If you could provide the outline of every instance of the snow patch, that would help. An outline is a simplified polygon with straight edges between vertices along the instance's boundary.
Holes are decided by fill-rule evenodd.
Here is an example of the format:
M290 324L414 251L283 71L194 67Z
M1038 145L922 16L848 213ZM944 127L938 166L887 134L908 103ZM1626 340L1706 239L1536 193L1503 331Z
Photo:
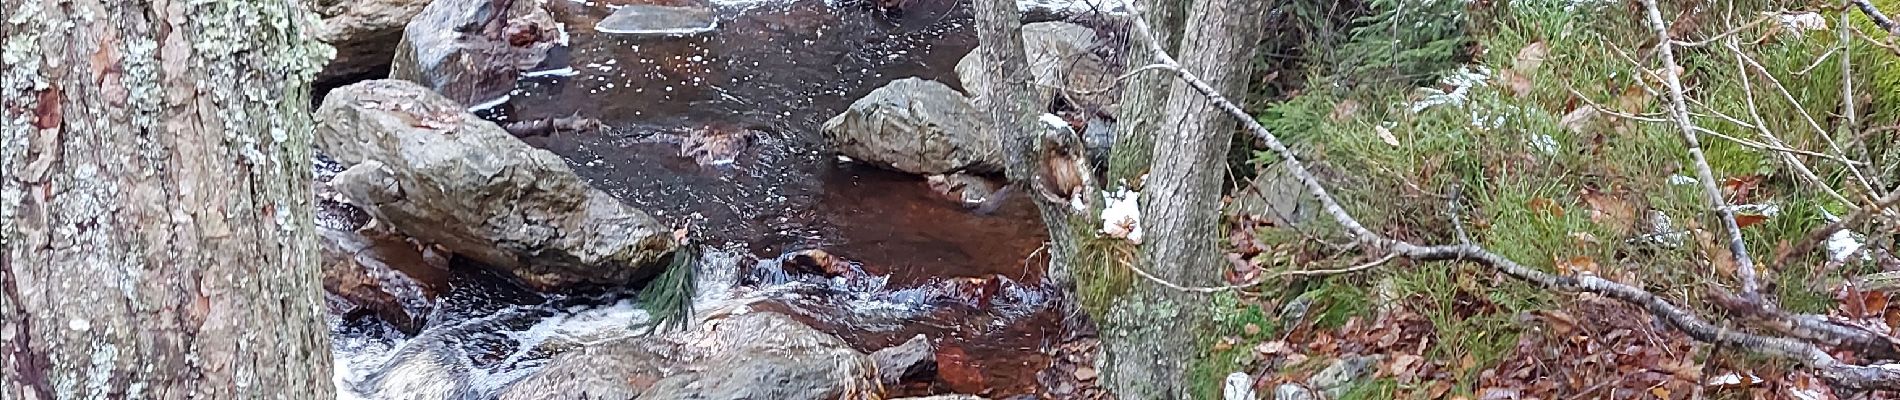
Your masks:
M1445 105L1462 105L1470 101L1468 96L1470 88L1483 86L1493 72L1487 67L1474 65L1464 65L1441 80L1443 86L1451 86L1450 90L1438 88L1422 88L1418 90L1427 94L1424 97L1410 105L1411 113L1417 113L1434 106Z
M1112 237L1126 239L1133 243L1138 244L1142 242L1143 231L1140 225L1139 192L1133 191L1123 186L1112 192L1106 191L1102 193L1105 203L1104 208L1101 213L1102 219L1101 232Z

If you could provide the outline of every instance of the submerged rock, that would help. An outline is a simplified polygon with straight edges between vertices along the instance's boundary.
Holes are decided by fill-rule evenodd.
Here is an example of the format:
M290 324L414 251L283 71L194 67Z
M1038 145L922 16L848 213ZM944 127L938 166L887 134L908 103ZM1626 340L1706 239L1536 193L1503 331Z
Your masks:
M405 333L414 334L419 331L436 298L445 288L446 282L441 273L432 273L446 268L447 257L426 247L420 249L397 235L384 232L366 231L348 231L319 226L318 230L322 283L326 291L348 301L357 310L373 314Z
M1069 22L1037 22L1023 25L1021 34L1027 63L1036 81L1034 103L1039 107L1048 108L1058 92L1056 87L1073 89L1062 93L1064 99L1078 108L1108 113L1119 98L1114 72L1109 64L1090 50L1095 46L1096 33L1093 29ZM955 69L963 87L972 93L991 77L981 58L979 47L960 59ZM1102 88L1112 88L1098 93L1087 93ZM982 98L974 100L981 105Z
M430 0L367 0L363 1L317 0L310 3L311 7L323 20L315 35L318 40L330 45L336 50L335 57L316 78L319 85L342 83L347 80L386 74L394 57L396 45L401 39L404 27L429 4Z
M501 391L500 400L611 399L758 399L815 400L876 398L882 391L874 375L876 368L869 357L852 349L842 340L799 323L783 313L744 312L715 315L701 323L697 331L666 335L624 338L572 351L550 360L547 367Z
M419 239L438 244L457 254L507 271L531 286L548 289L574 285L627 285L655 276L665 266L661 262L676 244L669 231L646 213L626 205L581 181L557 155L525 144L493 124L466 112L460 105L413 83L393 80L376 80L346 86L331 92L317 112L317 147L351 167L330 182L344 197L377 219Z
M886 385L892 385L925 377L936 371L935 346L924 334L918 334L902 344L872 352L871 357L878 369L879 381Z
M711 8L706 6L673 6L634 4L621 7L595 25L597 32L606 33L640 36L662 36L687 35L712 31L717 25L717 20Z
M505 99L523 70L536 67L546 59L550 51L564 40L552 15L536 0L434 0L406 25L390 71L390 78L418 82L463 105L474 106L493 103Z
M981 127L982 116L962 94L939 82L916 78L907 78L894 81L856 101L843 113L825 122L822 128L828 140L845 156L879 166L916 174L941 174L963 170L991 171L1000 169L1003 164L999 141Z

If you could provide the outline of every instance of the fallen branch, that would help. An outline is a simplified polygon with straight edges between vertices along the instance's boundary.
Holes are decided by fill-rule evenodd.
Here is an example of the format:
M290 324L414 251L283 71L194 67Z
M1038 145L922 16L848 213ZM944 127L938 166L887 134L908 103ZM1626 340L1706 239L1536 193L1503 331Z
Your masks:
M1674 53L1674 46L1669 36L1668 29L1654 0L1644 0L1650 27L1659 39L1658 50L1663 64L1662 71L1663 83L1668 91L1670 112L1680 131L1680 136L1688 150L1696 173L1708 202L1717 215L1729 237L1728 247L1736 264L1738 277L1742 284L1742 296L1753 302L1762 303L1754 263L1749 255L1739 225L1735 219L1733 210L1728 204L1717 183L1697 138L1695 126L1689 117Z
M1886 31L1892 35L1900 36L1900 23L1897 23L1882 12L1877 8L1868 0L1851 0L1851 2L1872 20L1876 26Z
M1304 185L1308 193L1319 200L1324 211L1362 246L1418 261L1440 261L1463 260L1492 268L1502 273L1544 288L1573 293L1590 293L1642 306L1655 316L1699 341L1729 345L1770 355L1792 359L1818 371L1821 376L1841 386L1862 389L1900 389L1900 366L1865 366L1844 363L1813 344L1789 338L1764 336L1724 329L1708 323L1684 308L1639 288L1587 274L1572 276L1557 275L1530 268L1473 244L1421 246L1383 236L1366 228L1346 211L1294 152L1251 116L1192 73L1180 68L1177 61L1157 46L1152 46L1157 63L1167 66L1157 69L1171 71L1181 81L1208 99L1220 110L1241 121L1244 127L1279 157L1285 169ZM1133 27L1139 40L1158 43L1145 21L1134 19ZM1652 0L1646 0L1654 19L1660 20ZM1669 43L1665 32L1663 42Z

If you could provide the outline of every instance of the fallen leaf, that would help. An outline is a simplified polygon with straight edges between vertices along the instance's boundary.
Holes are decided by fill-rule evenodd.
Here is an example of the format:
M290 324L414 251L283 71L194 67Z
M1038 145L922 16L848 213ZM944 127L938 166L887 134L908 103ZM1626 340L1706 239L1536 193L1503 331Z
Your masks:
M1566 259L1558 260L1555 264L1555 268L1559 273L1567 275L1573 275L1587 273L1595 275L1599 273L1599 267L1592 257L1584 256L1577 256Z
M1538 197L1530 200L1527 205L1532 211L1543 214L1560 218L1564 216L1564 208L1553 200L1548 198Z
M1329 115L1329 119L1334 122L1340 122L1348 120L1358 113L1361 108L1361 103L1352 99L1346 99L1336 104L1334 108Z
M1624 90L1617 100L1617 109L1625 113L1634 114L1641 113L1647 109L1648 105L1653 98L1650 92L1640 85L1631 85Z
M1650 388L1650 393L1660 399L1670 399L1671 391L1665 387L1659 386Z
M1618 236L1627 236L1633 233L1640 219L1639 207L1632 201L1624 197L1601 192L1594 190L1587 190L1581 196L1584 201L1590 208L1590 216L1592 221L1609 228Z
M1248 336L1254 336L1259 334L1263 330L1256 324L1250 323L1243 326L1243 332Z
M1094 368L1086 366L1082 366L1077 368L1076 368L1073 374L1076 379L1080 381L1089 381L1093 380L1098 376L1098 372Z
M1747 228L1765 221L1769 219L1769 217L1763 215L1747 214L1734 214L1734 215L1738 228Z
M1495 75L1495 79L1499 85L1509 90L1509 94L1515 97L1522 97L1529 94L1534 87L1533 82L1529 74L1509 69L1499 70Z
M1254 352L1265 355L1274 355L1288 353L1290 349L1288 345L1285 341L1279 341L1264 342L1259 344L1254 347Z
M1559 121L1559 125L1574 133L1583 133L1588 123L1597 118L1600 113L1596 107L1588 105L1584 105L1575 109L1561 117Z
M1382 141L1392 146L1400 146L1400 143L1393 133L1387 128L1381 125L1373 127L1375 131Z
M1422 365L1423 357L1417 355L1405 354L1394 356L1387 370L1402 382L1408 382L1416 378L1420 366Z
M1549 48L1546 42L1541 41L1537 41L1523 47L1516 55L1512 69L1524 72L1531 72L1537 70L1548 56L1549 52Z

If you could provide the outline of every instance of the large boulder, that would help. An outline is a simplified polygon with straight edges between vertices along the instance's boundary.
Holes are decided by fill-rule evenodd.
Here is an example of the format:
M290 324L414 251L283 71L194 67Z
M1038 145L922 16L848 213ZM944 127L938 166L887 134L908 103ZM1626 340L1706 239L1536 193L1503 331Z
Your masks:
M559 25L538 0L434 0L407 24L397 47L389 77L420 83L458 103L470 106L489 104L505 99L523 70L532 69L547 59L549 52L562 41Z
M875 90L855 102L843 113L825 122L821 128L828 139L841 154L867 163L915 174L933 175L965 170L988 171L999 170L1003 164L1000 141L981 127L982 116L962 94L939 82L916 78L898 79Z
M503 390L498 397L503 400L589 400L756 399L813 400L878 398L881 392L870 357L851 348L842 340L804 325L783 314L764 312L742 312L734 314L718 314L699 324L700 330L675 334L623 338L571 351L552 359L545 368Z
M316 112L318 148L350 167L330 182L347 199L377 219L423 241L436 243L459 255L508 271L531 286L547 289L573 285L621 285L635 283L656 275L664 266L662 261L677 245L667 229L643 211L630 207L585 183L555 154L527 145L491 123L466 112L461 105L408 81L376 80L349 85L333 91Z
M316 78L318 84L337 83L346 80L377 76L387 73L395 53L396 45L401 39L404 27L429 4L429 0L369 0L355 1L333 0L317 0L310 3L311 8L323 19L314 37L336 49L335 57Z
M1022 39L1028 66L1035 79L1033 104L1047 108L1059 92L1056 87L1072 89L1060 92L1071 104L1083 109L1110 113L1119 96L1114 68L1093 52L1097 33L1091 28L1068 22L1037 22L1022 26ZM992 78L981 58L980 48L973 50L959 61L955 69L963 87L972 94ZM984 100L979 97L973 102L980 105Z

